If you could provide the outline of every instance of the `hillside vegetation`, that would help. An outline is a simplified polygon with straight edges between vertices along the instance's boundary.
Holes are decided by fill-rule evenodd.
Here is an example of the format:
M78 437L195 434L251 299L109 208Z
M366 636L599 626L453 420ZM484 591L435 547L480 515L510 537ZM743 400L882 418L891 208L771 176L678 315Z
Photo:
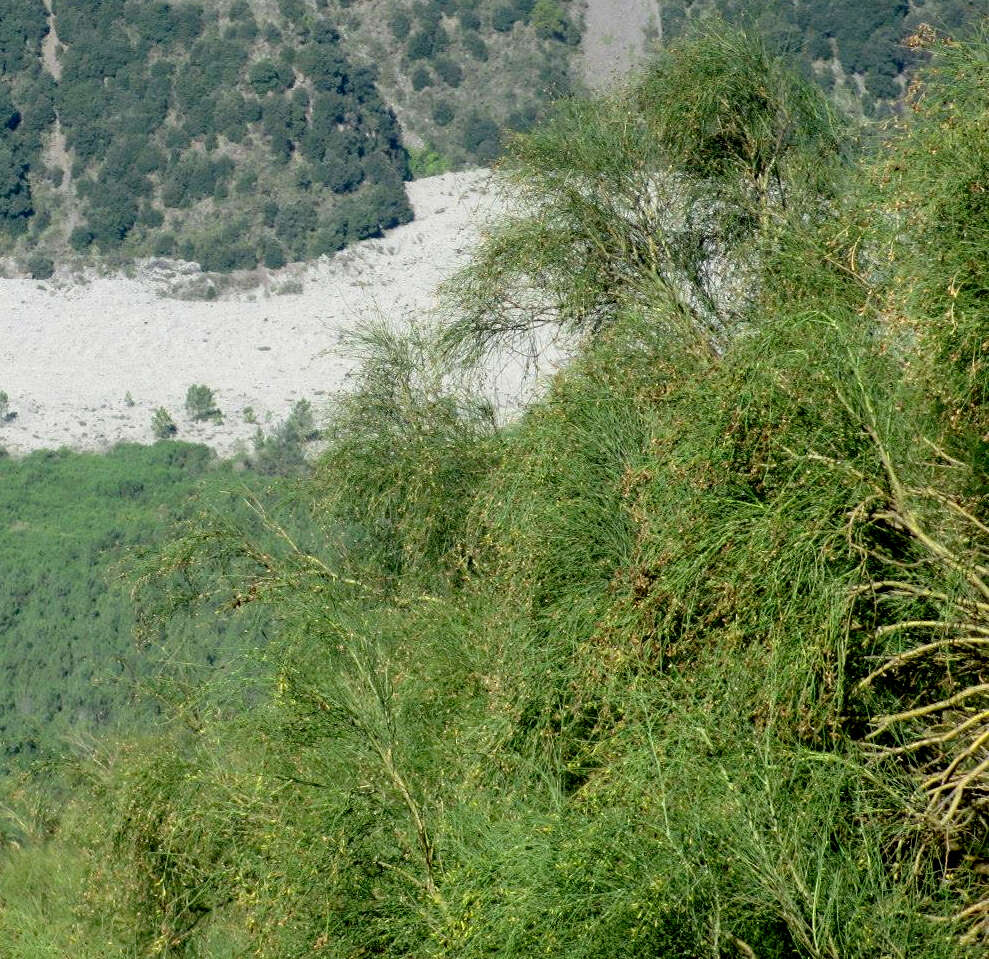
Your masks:
M414 138L427 136L433 151L421 150L422 163L443 167L491 160L498 151L501 123L531 124L534 113L551 95L568 91L566 56L542 55L579 38L554 2L501 9L490 4L455 5L417 4L407 12L369 3L354 7L310 0L258 0L147 2L143 0L53 0L50 15L42 0L4 0L0 7L0 238L35 276L47 277L55 260L72 253L118 257L177 256L222 271L317 257L412 219L402 183L411 173L397 118L378 90L379 75L392 102L402 104ZM556 13L541 27L540 12L548 4ZM508 40L512 29L528 38Z
M342 3L341 28L351 44L378 65L382 93L397 112L410 144L417 174L493 162L500 153L503 132L529 129L552 101L570 93L577 81L573 74L573 56L581 40L579 0L358 0Z
M904 96L912 70L923 60L923 49L907 41L924 23L948 35L969 30L984 12L974 0L868 0L796 0L784 3L755 0L660 0L649 33L654 40L666 43L714 12L732 23L759 31L775 49L790 55L846 107L865 110L867 114L885 113Z
M227 490L248 495L271 484L253 471L235 470L231 464L219 463L206 447L168 441L151 447L120 445L106 455L78 454L66 450L37 453L20 460L0 457L0 689L0 771L25 766L26 762L59 753L69 741L80 747L96 736L121 726L132 731L161 712L161 701L140 697L138 688L160 672L163 660L185 657L189 677L226 665L256 641L256 637L241 638L247 627L224 618L180 617L134 646L135 614L120 564L131 550L148 550L161 543L175 524Z
M494 162L507 135L532 128L552 102L580 87L575 74L584 12L576 0L52 0L1 0L0 5L0 249L19 270L47 279L57 262L82 256L113 261L151 255L198 261L206 270L225 271L313 258L411 219L402 181L411 176ZM972 0L762 3L757 0L662 0L645 38L665 45L714 15L756 31L824 84L844 106L884 114L902 99L921 54L906 41L925 22L948 32L964 29L979 12Z
M28 246L60 252L66 243L77 252L177 255L216 270L255 266L261 258L270 266L339 249L349 240L364 238L412 218L402 184L409 170L396 119L380 99L373 71L350 60L331 21L306 7L306 16L259 19L245 2L207 8L199 3L146 3L129 0L56 0L51 20L40 0L6 0L0 22L19 58L5 66L1 87L10 108L5 123L12 157L4 218L8 236L31 229Z
M936 41L905 113L874 153L863 155L828 101L751 36L721 28L673 43L630 87L593 101L572 101L513 145L502 171L516 208L447 291L451 321L437 333L367 327L353 340L364 365L328 423L328 449L295 499L255 509L250 525L222 505L206 509L133 573L143 633L187 610L264 610L272 625L248 705L240 682L222 677L176 704L176 720L152 733L95 744L90 753L10 784L0 874L0 941L14 959L145 956L192 957L744 957L748 959L960 959L984 955L989 935L989 561L987 359L989 248L989 39ZM501 429L471 387L470 360L511 342L520 346L547 324L578 340L574 358L518 421ZM290 507L308 517L305 539L292 531Z

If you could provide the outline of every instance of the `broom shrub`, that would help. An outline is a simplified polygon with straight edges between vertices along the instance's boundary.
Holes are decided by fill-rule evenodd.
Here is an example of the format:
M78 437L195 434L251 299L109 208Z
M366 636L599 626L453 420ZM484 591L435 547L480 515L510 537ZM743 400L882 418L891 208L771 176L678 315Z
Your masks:
M989 550L974 331L987 320L978 288L978 169L986 138L966 140L962 172L925 150L943 108L964 131L981 123L986 41L939 45L925 81L936 104L852 168L833 115L748 37L705 33L680 43L626 94L570 105L548 126L518 141L507 182L524 185L522 202L448 291L460 321L443 336L370 327L355 338L363 365L327 424L328 449L293 503L255 505L251 520L220 513L191 527L141 573L142 624L199 602L265 609L263 694L250 710L216 706L190 713L155 745L125 749L104 764L100 789L73 795L54 834L6 856L0 929L22 915L29 863L57 848L83 849L80 955L493 957L757 957L961 959L983 953L989 931L987 873ZM499 428L457 359L521 339L549 322L575 337L572 358L519 420ZM902 206L903 190L935 182L930 208ZM79 839L72 810L100 807L104 817ZM63 918L40 936L67 943L66 903L43 909ZM958 323L931 324L935 302ZM937 255L920 255L936 234Z

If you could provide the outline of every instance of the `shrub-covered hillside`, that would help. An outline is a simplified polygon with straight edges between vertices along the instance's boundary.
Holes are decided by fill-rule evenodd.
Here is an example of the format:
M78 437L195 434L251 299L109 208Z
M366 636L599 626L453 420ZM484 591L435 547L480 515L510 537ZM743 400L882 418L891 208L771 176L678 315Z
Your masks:
M501 131L528 130L550 102L570 92L573 84L573 56L580 42L581 4L574 0L336 0L344 10L341 30L380 67L380 85L385 96L398 112L404 129L414 138L417 169L426 172L473 163L488 164L500 153Z
M343 4L311 0L51 0L2 0L0 12L0 245L20 252L22 264L40 276L50 271L49 261L69 252L120 256L165 255L199 261L208 270L228 270L316 257L410 219L403 183L410 171L401 131L387 100L398 108L416 143L420 170L492 160L504 125L527 126L550 97L568 91L567 56L580 34L556 2L524 3L517 7L479 3Z
M452 321L436 333L368 327L355 340L364 364L329 419L325 454L292 500L255 507L250 524L220 503L194 519L136 569L135 596L145 630L190 610L265 610L271 631L248 710L235 676L175 701L175 721L144 735L94 743L89 755L8 783L0 864L0 941L12 959L259 956L641 959L977 959L989 943L989 342L989 31L972 41L936 41L902 118L864 155L827 99L750 35L721 29L682 38L618 95L569 103L515 144L502 170L514 209L447 291ZM502 428L473 388L469 360L548 327L564 329L577 346L540 401Z
M55 0L51 18L40 0L6 0L0 15L1 45L7 51L0 83L0 105L6 103L0 160L6 200L2 214L7 242L29 230L22 248L61 250L65 243L78 252L173 255L200 261L207 269L226 270L325 254L411 218L402 183L409 170L396 119L380 98L372 67L351 58L332 21L307 5L303 14L257 16L262 5L143 2L132 0Z
M758 30L776 49L794 57L845 106L864 109L867 113L885 112L904 95L911 71L923 58L917 46L906 42L923 23L947 33L969 30L986 11L979 0L794 0L790 2L767 2L763 0L663 0L657 4L647 33L653 40L668 43L714 12L735 24Z

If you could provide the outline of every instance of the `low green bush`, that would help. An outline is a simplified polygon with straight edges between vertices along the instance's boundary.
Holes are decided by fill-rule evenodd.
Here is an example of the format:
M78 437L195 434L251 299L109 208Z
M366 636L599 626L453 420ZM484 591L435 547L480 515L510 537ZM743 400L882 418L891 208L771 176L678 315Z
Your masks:
M216 403L214 391L205 385L195 384L188 388L185 401L185 408L188 415L195 421L205 421L210 420L218 422L222 419L222 415Z
M486 62L489 57L489 52L487 44L479 34L475 33L465 33L462 37L462 43L466 51L476 60L482 62Z
M158 407L152 415L151 424L152 435L159 440L171 439L178 431L177 427L172 417L164 407Z
M289 89L294 81L294 74L288 65L277 63L271 60L259 60L252 65L249 72L249 81L255 93L260 96L271 93L281 93Z
M25 264L26 269L33 279L44 280L51 278L54 274L55 267L54 262L49 256L39 252L35 252L28 257Z
M448 85L455 88L460 86L464 77L463 70L452 58L440 56L433 59L432 62L433 67L439 77Z
M432 76L428 70L424 67L420 66L415 69L410 77L412 88L416 93L432 85Z
M445 100L440 100L435 103L432 110L432 117L437 126L444 127L450 124L455 119L455 112L451 103Z
M494 9L492 16L492 25L495 30L499 32L510 32L514 26L522 17L514 6L508 4L504 4Z
M308 401L300 400L294 406L286 419L268 435L259 427L253 441L254 453L250 460L253 468L263 475L287 475L298 474L307 468L307 452L313 442L320 438L311 405Z

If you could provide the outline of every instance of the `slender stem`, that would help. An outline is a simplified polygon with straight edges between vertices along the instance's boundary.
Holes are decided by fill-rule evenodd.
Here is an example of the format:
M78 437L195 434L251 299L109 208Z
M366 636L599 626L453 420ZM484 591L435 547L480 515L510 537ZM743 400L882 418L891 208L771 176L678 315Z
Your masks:
M984 533L989 534L989 526L983 523L954 499L930 487L919 487L909 489L914 494L928 497L941 503L974 525Z
M974 715L968 719L938 735L926 737L904 745L896 747L885 748L880 751L883 756L889 756L900 755L920 750L928 746L942 745L956 738L972 727L989 720L989 710L984 710Z
M921 717L949 708L973 696L984 694L989 694L989 684L981 684L963 690L944 700L899 713L878 718L878 727L868 734L867 739L875 738L895 723L902 722Z
M989 628L966 622L955 622L940 620L910 620L878 627L875 633L877 637L887 635L907 629L924 628L940 629L945 631L950 630L969 630L981 636L989 636Z
M970 646L989 645L989 635L976 637L951 638L929 643L919 646L893 657L885 662L882 666L868 675L855 686L854 691L858 692L868 686L877 678L909 661L919 658L935 650L948 647L965 645ZM942 625L937 623L915 623L896 624L900 627L911 627L919 625ZM891 631L892 627L883 627L886 632Z
M985 772L989 769L989 756L977 766L955 783L949 785L954 786L952 801L942 821L945 826L949 825L954 818L961 804L966 789ZM989 739L989 730L981 739L982 745Z
M950 782L951 778L964 762L971 757L989 741L989 728L986 728L979 736L954 758L947 768L936 776L932 777L925 782L923 786L932 790L932 795L936 795L941 792L951 788L954 784Z
M926 444L949 465L965 469L970 468L967 464L951 456L939 446L929 439L923 436L922 440Z

